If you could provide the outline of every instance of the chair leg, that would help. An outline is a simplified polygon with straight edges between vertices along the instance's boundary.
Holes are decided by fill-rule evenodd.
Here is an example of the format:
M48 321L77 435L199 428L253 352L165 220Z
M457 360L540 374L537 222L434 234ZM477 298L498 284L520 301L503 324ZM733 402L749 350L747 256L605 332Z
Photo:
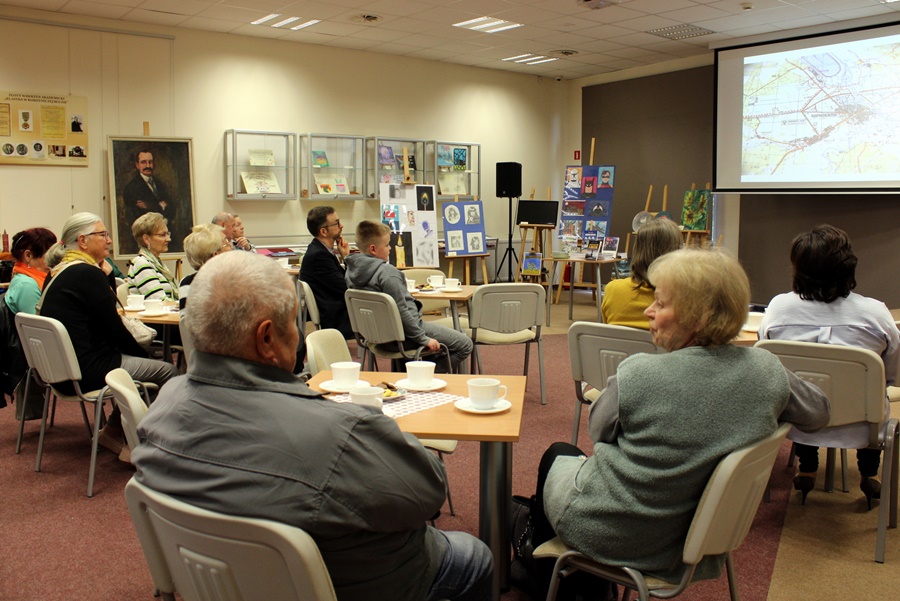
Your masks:
M39 472L41 467L42 454L45 434L46 430L47 420L49 405L50 388L49 386L45 389L44 400L44 405L42 413L42 418L38 449L35 466L35 471Z
M544 374L544 367L542 343L542 339L539 338L537 342L538 349L539 363L539 372L541 396L541 405L547 405L546 394L546 390Z
M897 419L891 419L888 423L883 444L884 454L882 475L883 479L877 531L875 561L879 563L884 563L885 557L886 533L888 527L896 528L897 522L897 499L898 455L900 451L896 439L900 431L900 426Z
M528 376L528 371L530 356L530 350L531 342L527 342L525 345L524 362L523 375Z
M733 565L733 561L731 553L726 553L726 565L731 601L739 601L739 598L735 573Z
M452 499L449 483L448 479L446 485L446 489L447 499L451 516L455 516L455 512ZM442 451L436 451L439 458L442 463L444 463L444 459Z
M17 441L15 450L15 454L20 454L22 440L24 427L25 418L24 405L21 409L21 417L20 421ZM22 404L26 402L32 381L32 369L29 367L26 373L25 389Z
M573 426L572 437L572 444L577 447L578 441L578 436L580 428L580 423L582 411L582 403L576 396L575 405ZM576 382L576 386L580 386L581 382Z
M99 395L95 404L94 431L93 430L92 444L91 461L89 471L89 477L87 495L89 498L93 496L93 487L96 465L96 459L98 450L99 434L100 427L99 426L103 409L104 398L109 387L104 387Z
M842 492L849 492L848 475L848 466L847 449L842 447L841 452L841 458L842 480Z
M57 406L58 397L54 393L50 393L53 394L53 399L50 418L50 427L53 427L55 424L55 414Z

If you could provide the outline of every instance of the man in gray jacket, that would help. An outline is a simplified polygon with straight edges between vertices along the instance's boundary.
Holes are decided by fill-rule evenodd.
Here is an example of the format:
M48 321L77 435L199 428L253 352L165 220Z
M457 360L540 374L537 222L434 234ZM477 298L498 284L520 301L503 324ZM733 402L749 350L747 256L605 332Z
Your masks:
M317 541L340 601L367 601L380 598L412 601L489 599L493 561L486 545L467 533L438 531L424 523L441 508L445 497L445 473L441 462L412 436L401 432L394 421L375 408L325 400L292 375L299 336L296 325L298 301L292 282L274 260L252 253L223 253L207 262L192 283L186 318L196 348L187 374L174 379L163 389L139 427L140 445L132 454L139 481L148 487L200 507L228 514L274 520L302 528ZM253 295L233 285L233 281L254 282Z
M429 351L438 352L440 343L447 346L454 369L472 353L474 346L472 340L466 335L451 328L423 321L421 314L421 304L412 297L406 286L406 280L401 271L389 263L391 230L385 224L372 221L361 221L356 230L356 243L361 252L345 258L346 270L345 278L349 288L369 290L386 293L394 298L398 308L407 341L412 345L425 346ZM436 372L446 365L441 361L436 364Z

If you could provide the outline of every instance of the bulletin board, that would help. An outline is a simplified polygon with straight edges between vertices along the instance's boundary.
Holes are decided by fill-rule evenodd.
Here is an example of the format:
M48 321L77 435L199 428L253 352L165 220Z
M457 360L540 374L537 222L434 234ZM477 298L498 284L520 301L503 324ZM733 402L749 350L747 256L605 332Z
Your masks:
M51 166L89 166L87 97L0 91L0 164Z
M484 215L482 201L443 202L442 212L445 243L445 252L448 257L485 254L486 253Z
M398 268L411 267L434 267L439 265L438 248L437 215L435 208L435 185L410 185L381 183L379 189L381 204L381 221L391 228L391 252L389 258L390 263Z
M603 165L599 166L566 166L565 179L558 236L575 236L584 240L586 232L593 232L590 237L601 240L607 237L611 218L616 170L613 165Z

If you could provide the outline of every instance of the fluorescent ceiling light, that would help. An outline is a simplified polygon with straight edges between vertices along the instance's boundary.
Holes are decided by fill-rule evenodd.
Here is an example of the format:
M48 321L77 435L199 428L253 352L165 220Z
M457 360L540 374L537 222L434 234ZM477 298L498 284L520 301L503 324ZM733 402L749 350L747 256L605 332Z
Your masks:
M526 57L533 57L535 56L529 53L525 54L517 55L515 56L502 59L504 61L510 61Z
M299 25L289 28L292 30L299 30L316 24L322 21L321 20L315 19L314 19L305 22Z
M485 16L454 24L455 27L459 27L479 32L493 33L523 26L524 25L503 20Z
M278 13L273 13L264 17L251 22L254 25L258 25L266 22L275 18L279 17L281 15Z
M291 23L300 19L299 17L290 17L286 19L285 19L274 24L271 26L277 28L287 24Z
M544 58L541 60L535 60L530 62L526 62L527 65L535 65L550 62L551 62L559 59L556 58Z

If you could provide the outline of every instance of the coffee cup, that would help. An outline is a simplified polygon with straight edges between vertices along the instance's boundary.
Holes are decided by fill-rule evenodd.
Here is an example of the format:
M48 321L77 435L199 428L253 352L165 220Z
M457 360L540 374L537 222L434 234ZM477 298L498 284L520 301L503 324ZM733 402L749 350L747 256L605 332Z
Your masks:
M333 380L336 387L348 389L355 386L359 380L360 364L352 361L345 361L341 362L335 362L331 364L331 369L333 376Z
M381 410L383 405L382 401L383 389L379 387L369 386L359 386L350 388L349 393L352 404L365 405L375 407Z
M430 361L409 361L406 365L407 378L411 387L418 388L426 388L431 386L434 376L435 363Z
M160 299L145 299L143 304L146 312L151 314L163 312L163 301Z
M444 282L444 275L432 275L427 277L427 283L436 288L442 286Z
M501 384L499 380L492 378L475 378L467 381L470 402L473 408L478 409L490 409L496 406L497 402L505 398L507 393L507 387Z
M456 278L446 278L445 290L451 291L460 289L460 280Z
M144 309L144 296L140 294L129 294L127 297L127 307L133 309Z
M406 283L407 289L408 291L412 292L416 290L416 281L413 279L406 279Z

